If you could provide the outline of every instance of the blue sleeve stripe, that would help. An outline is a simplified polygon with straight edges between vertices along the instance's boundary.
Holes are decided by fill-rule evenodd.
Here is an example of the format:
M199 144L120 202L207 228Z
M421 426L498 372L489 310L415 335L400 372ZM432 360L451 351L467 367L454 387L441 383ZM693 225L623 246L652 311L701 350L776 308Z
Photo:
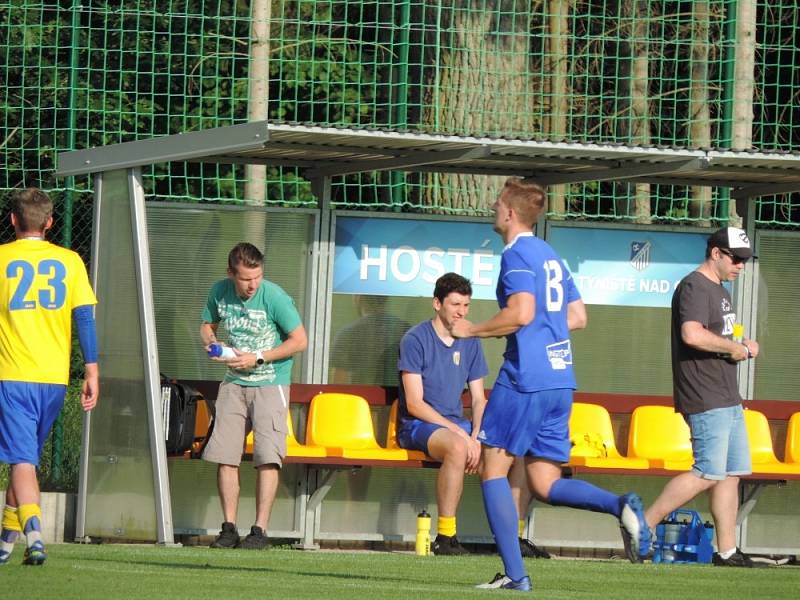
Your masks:
M78 336L85 363L97 363L97 344L96 327L92 305L82 305L74 308L72 312L75 321Z

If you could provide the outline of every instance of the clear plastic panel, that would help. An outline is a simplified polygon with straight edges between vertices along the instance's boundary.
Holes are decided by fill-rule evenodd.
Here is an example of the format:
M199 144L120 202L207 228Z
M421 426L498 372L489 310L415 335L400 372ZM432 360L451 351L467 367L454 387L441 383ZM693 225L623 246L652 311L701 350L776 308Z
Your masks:
M87 536L139 540L153 540L157 538L152 467L140 322L140 301L136 279L129 184L126 170L104 173L99 204L100 209L96 293L99 300L96 311L101 386L99 403L92 414L89 448L85 532Z
M306 281L308 274L310 250L314 231L314 214L310 212L269 212L259 208L243 209L215 206L189 208L184 205L147 204L154 302L160 363L163 372L170 377L203 380L222 380L225 367L209 361L200 342L199 330L208 292L213 283L227 276L227 256L232 247L242 241L252 243L265 254L264 278L281 286L293 299L304 322L306 311ZM293 381L300 381L301 359L294 357ZM225 339L225 331L220 328L220 339Z

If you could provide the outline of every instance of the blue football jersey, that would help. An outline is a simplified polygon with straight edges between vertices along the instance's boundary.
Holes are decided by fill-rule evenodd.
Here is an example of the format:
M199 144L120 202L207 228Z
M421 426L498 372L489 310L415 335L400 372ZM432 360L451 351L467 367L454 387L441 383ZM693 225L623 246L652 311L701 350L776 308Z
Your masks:
M580 299L580 294L566 265L550 245L529 233L522 233L504 248L501 260L501 268L496 291L498 303L501 309L507 306L509 297L516 293L527 292L534 296L536 305L534 319L516 332L507 336L507 344L502 365L496 383L523 392L568 388L575 389L576 385L573 369L573 360L567 320L567 308L569 303Z

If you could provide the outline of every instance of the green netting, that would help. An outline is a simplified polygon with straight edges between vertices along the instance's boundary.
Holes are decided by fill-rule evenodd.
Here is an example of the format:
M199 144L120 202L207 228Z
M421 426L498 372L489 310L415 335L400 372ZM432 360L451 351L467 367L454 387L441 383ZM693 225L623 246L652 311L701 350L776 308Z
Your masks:
M0 0L0 135L5 163L0 170L0 191L28 184L69 191L68 203L86 199L92 182L86 177L59 181L53 179L54 157L60 151L232 124L260 118L331 125L603 143L800 150L796 95L800 89L795 77L797 5L789 1L716 0L687 2L631 0L401 0L370 2L350 0L179 0L66 1ZM731 210L727 195L704 188L597 183L555 188L550 196L552 217L676 223L727 220ZM316 204L308 183L296 169L247 169L243 166L178 164L148 168L146 182L148 197L174 201L241 202L297 206ZM499 181L483 177L386 174L368 174L335 180L334 206L485 214ZM798 226L800 208L795 196L760 201L757 219L765 226Z

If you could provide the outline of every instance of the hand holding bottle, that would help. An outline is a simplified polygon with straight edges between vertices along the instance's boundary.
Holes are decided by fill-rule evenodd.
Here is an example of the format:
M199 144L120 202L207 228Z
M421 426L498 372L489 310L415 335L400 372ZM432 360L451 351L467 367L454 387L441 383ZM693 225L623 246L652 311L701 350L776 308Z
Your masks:
M207 348L207 353L210 358L218 358L222 360L228 360L236 358L236 354L232 348L216 342L211 344Z

